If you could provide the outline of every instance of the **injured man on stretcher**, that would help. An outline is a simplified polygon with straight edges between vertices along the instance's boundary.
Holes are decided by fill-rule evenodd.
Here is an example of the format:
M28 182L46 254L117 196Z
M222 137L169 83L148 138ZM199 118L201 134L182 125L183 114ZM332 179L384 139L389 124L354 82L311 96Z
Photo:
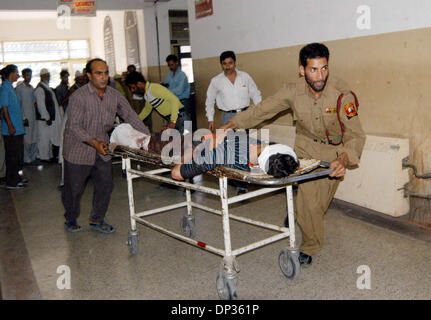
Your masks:
M299 165L297 156L291 147L282 144L266 143L249 136L247 132L242 130L230 133L221 143L217 144L214 135L198 136L198 141L193 141L192 134L181 135L175 130L169 129L163 133L153 133L149 136L137 131L127 124L120 124L112 133L110 142L110 150L113 151L117 145L121 145L136 149L140 149L148 152L162 155L162 160L166 164L176 163L171 172L172 178L178 180L188 179L206 172L213 170L217 167L223 166L246 171L260 172L271 175L277 178L283 178L295 172ZM182 154L177 154L179 149Z

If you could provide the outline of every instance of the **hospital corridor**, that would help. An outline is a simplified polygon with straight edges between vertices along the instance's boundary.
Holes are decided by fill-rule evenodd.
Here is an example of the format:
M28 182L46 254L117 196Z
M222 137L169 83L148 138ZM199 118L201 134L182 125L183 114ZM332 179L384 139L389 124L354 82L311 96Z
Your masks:
M261 315L279 311L320 312L322 306L336 307L327 301L357 304L348 310L365 310L377 300L431 301L431 124L430 102L431 2L420 0L393 0L390 7L383 1L339 0L326 1L266 0L0 0L0 309L7 304L16 311L15 300L59 302L81 311L75 300L106 315L117 301L161 310L156 319L229 318L236 309L223 309L224 314L210 314L225 306L246 306L251 320L256 305ZM298 300L319 304L316 308L303 305ZM206 314L196 314L198 307L206 307Z

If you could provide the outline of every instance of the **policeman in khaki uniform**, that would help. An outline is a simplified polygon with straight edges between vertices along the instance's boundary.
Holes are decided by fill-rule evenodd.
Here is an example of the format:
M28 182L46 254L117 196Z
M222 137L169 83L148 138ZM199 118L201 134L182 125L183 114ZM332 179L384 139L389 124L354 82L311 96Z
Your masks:
M270 119L283 110L292 109L296 126L296 133L295 151L299 158L314 159L330 162L330 168L335 168L328 178L320 179L306 182L299 184L296 202L297 222L301 229L303 241L300 250L299 262L305 266L311 264L311 256L319 252L323 246L324 232L324 225L323 218L336 191L341 177L345 176L346 168L352 168L358 165L365 140L365 135L362 129L359 117L356 96L350 90L346 82L334 77L329 78L328 62L329 58L329 50L323 44L313 43L302 48L300 52L300 72L302 76L296 82L288 84L273 95L245 111L238 114L219 129L225 129L224 135L216 135L219 142L226 134L228 129L241 128L245 129L254 127L265 120ZM337 114L337 104L339 109Z

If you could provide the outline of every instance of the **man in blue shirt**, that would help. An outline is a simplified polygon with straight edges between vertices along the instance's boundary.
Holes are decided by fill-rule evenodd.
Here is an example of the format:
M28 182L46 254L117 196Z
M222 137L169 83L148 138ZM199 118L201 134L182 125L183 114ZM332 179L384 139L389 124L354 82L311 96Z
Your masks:
M184 110L188 118L184 120L192 120L192 113L190 101L190 87L187 76L181 69L178 58L174 55L169 55L166 59L166 61L170 70L165 80L165 84L171 92L175 94L184 106Z
M21 109L19 100L12 85L19 77L17 65L8 65L0 71L0 74L3 80L0 90L0 104L2 115L2 119L1 132L4 138L6 167L6 185L7 189L17 189L24 188L28 180L21 178L19 172L23 166L23 160L24 150L23 139L25 132Z

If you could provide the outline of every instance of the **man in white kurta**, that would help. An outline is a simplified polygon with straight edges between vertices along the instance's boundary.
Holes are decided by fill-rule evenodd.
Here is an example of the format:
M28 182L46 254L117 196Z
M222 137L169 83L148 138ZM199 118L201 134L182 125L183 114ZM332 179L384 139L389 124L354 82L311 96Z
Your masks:
M32 70L27 68L27 69L22 70L22 76L24 79L24 81L16 87L16 92L19 99L21 103L21 107L22 115L24 122L25 133L24 140L24 163L29 164L33 163L36 159L38 154L37 142L38 138L36 118L35 104L36 100L33 86L30 83L32 76Z
M39 135L38 142L39 156L42 161L56 161L60 144L60 140L62 120L62 113L60 113L60 109L54 91L49 86L50 74L47 69L43 68L40 72L41 81L38 85L35 91L37 105L37 109L40 115L40 119L37 119ZM50 94L47 98L46 94Z

